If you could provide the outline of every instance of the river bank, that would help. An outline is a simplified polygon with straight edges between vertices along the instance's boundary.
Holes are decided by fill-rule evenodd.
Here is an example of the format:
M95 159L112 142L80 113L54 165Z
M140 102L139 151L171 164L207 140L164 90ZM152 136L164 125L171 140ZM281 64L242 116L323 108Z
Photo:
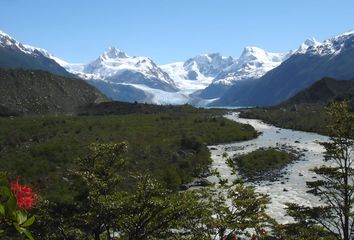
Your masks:
M232 113L225 116L228 119L242 123L247 123L254 127L257 131L261 133L256 139L242 142L209 146L213 162L212 169L216 169L220 174L221 177L232 181L240 176L232 175L232 171L225 161L225 153L231 157L240 154L248 153L257 149L262 148L285 146L300 152L299 159L290 164L282 170L282 174L277 179L269 180L262 180L255 182L248 182L245 184L254 185L257 191L268 194L271 199L271 203L268 207L267 212L280 223L287 223L292 221L291 217L285 215L285 203L290 202L310 206L314 206L319 204L318 199L307 192L306 181L310 181L318 177L313 173L308 170L318 166L323 165L323 147L318 143L324 141L329 141L328 137L314 133L305 132L279 128L262 122L260 120L240 118L238 113ZM207 178L211 183L217 183L218 179L214 175Z

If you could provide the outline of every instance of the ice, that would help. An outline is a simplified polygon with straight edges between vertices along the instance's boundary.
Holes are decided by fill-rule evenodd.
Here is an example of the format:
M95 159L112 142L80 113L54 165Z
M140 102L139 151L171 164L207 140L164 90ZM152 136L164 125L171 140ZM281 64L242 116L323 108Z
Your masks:
M189 99L187 95L186 95L181 92L169 92L158 89L152 88L147 87L146 85L138 84L121 84L124 85L129 85L141 90L142 90L146 93L151 96L151 97L150 101L155 104L164 105L169 105L167 104L176 105L181 105L187 103Z

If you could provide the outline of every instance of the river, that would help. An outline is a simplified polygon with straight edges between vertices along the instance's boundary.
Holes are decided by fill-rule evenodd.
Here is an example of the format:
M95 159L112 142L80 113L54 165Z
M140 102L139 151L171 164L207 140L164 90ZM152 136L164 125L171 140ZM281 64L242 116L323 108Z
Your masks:
M290 202L310 206L314 206L319 204L318 199L313 195L307 192L306 181L313 181L317 176L308 170L324 164L323 159L323 155L324 148L318 143L324 141L328 141L329 137L313 133L283 129L270 125L266 124L259 120L253 119L248 119L240 118L238 113L231 113L225 116L225 117L231 120L238 122L252 125L261 135L255 139L247 141L209 146L211 152L211 156L213 161L212 168L217 169L221 177L233 181L237 176L231 174L231 170L227 165L223 157L223 153L227 153L227 155L232 157L236 154L241 154L250 152L262 147L278 147L282 145L295 149L303 153L302 157L297 161L288 165L284 170L283 176L275 181L260 181L256 183L245 183L256 187L256 191L267 194L272 199L267 209L267 213L281 223L285 224L293 221L293 219L285 214L286 212L284 208L286 202ZM215 184L218 180L215 176L211 176L207 179Z

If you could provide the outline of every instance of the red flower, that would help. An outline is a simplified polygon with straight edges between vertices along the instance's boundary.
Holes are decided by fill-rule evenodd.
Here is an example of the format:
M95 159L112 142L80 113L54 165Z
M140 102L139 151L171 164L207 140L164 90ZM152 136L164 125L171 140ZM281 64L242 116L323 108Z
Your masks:
M28 210L32 208L37 201L38 203L38 198L36 193L29 187L25 185L21 186L18 182L19 182L19 176L16 181L10 184L11 185L11 189L15 196L17 200L17 207L24 210Z

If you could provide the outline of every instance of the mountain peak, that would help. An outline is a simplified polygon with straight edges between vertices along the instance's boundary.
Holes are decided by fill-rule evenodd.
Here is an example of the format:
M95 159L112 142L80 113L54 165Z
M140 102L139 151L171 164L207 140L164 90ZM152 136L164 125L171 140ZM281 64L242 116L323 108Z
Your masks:
M0 36L7 37L11 38L8 34L0 30Z
M128 58L128 55L126 53L119 49L114 47L112 47L108 48L106 51L105 50L101 56L101 58L106 59L111 59L124 58Z
M245 47L243 52L247 53L248 52L264 52L266 51L258 47L252 46L247 46Z
M19 45L19 43L13 38L4 32L0 30L0 45L7 46Z
M300 45L297 51L299 53L303 53L307 51L307 49L321 45L321 43L317 41L314 37L312 37L307 39L301 44Z
M266 51L260 48L252 46L248 46L246 47L245 47L240 57L241 58L256 58L261 55L266 55L267 53Z
M313 37L306 39L304 43L302 43L308 46L313 46L318 45L321 43L319 42Z
M278 54L276 54L270 53L260 48L252 46L247 46L249 47L245 47L239 59L238 60L239 63L246 63L257 60L258 61L264 62L273 61L278 61Z

